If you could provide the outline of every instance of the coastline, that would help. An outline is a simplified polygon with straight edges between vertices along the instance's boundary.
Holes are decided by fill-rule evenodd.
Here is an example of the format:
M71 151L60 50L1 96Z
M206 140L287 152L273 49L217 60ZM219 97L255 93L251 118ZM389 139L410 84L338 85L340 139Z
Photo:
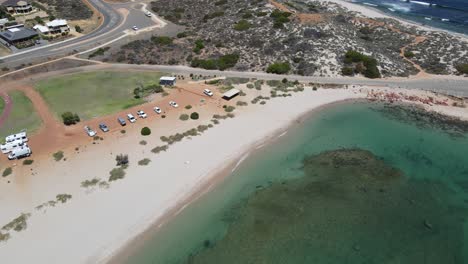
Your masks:
M322 2L331 2L339 5L351 11L357 12L367 17L374 18L387 18L396 20L406 26L415 27L419 29L431 32L444 32L454 36L458 37L463 40L468 42L468 35L446 29L434 27L416 22L411 20L405 19L396 15L389 14L371 6L368 6L353 2L352 0L319 0Z
M131 129L125 134L116 131L105 137L104 141L79 144L79 151L72 151L78 142L64 146L66 161L55 162L50 155L37 156L33 165L28 166L20 165L14 167L12 176L0 179L0 204L3 210L0 216L0 222L5 224L23 213L33 213L27 221L27 231L13 232L11 239L0 245L0 254L11 263L47 262L60 263L116 263L128 256L154 232L169 221L191 202L197 199L223 181L250 153L283 136L286 129L292 129L295 123L325 108L344 101L365 99L376 93L375 100L385 100L387 95L401 94L400 100L409 97L419 99L413 103L424 105L421 100L430 97L449 103L444 96L425 91L379 87L357 86L352 88L319 88L316 92L310 87L289 97L273 98L264 105L250 105L235 111L236 118L227 119L197 137L187 138L156 155L150 152L151 148L162 144L159 137L185 131L199 124L208 124L213 113L223 110L218 103L210 103L209 110L200 105L201 120L181 122L176 112L170 112L167 119L137 121L139 125L149 125L154 132L150 137L142 138L138 129ZM80 186L84 181L99 177L108 177L110 169L115 168L115 154L129 154L130 163L126 177L107 188L94 187L84 188ZM73 198L65 203L39 210L36 206L61 193L71 194ZM428 110L436 110L442 113L468 117L467 108L458 108L427 104ZM245 100L249 100L260 94L268 95L270 90L266 88L260 91L250 90ZM137 166L136 161L149 157L152 162L147 166ZM26 255L17 254L19 248L31 248ZM148 140L148 146L137 144L142 139ZM49 237L39 245L35 242L44 237ZM237 88L245 89L245 85Z
M227 165L221 165L218 169L214 169L206 179L191 191L186 198L180 200L162 216L139 233L129 240L112 254L102 259L101 263L122 264L127 263L128 258L138 251L150 238L158 234L159 230L188 206L196 201L221 183L227 178L250 156L260 152L263 147L274 144L283 138L283 136L300 126L303 121L324 110L342 104L357 102L364 102L368 100L362 98L353 98L328 103L309 110L300 115L264 137L258 141L254 142L231 158Z

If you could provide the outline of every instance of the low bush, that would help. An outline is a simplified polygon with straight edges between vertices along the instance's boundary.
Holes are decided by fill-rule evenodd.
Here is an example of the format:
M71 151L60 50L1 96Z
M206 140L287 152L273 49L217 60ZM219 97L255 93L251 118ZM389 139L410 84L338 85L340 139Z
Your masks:
M151 133L151 129L148 127L143 127L141 130L141 135L146 136L150 135Z
M234 25L234 29L238 31L244 31L249 29L252 25L253 24L250 24L247 20L243 19L239 21Z
M168 145L164 145L162 146L158 146L152 149L151 152L155 153L156 154L162 151L167 151L168 147Z
M35 161L33 160L27 159L23 161L23 165L30 165Z
M122 179L124 178L126 173L122 167L112 169L109 173L110 173L109 180L108 180L109 182L117 180Z
M189 119L189 115L187 114L181 114L179 118L180 120L185 121Z
M54 157L55 161L59 161L63 159L64 155L64 152L63 151L59 151L53 154L53 159Z
M187 110L192 108L192 106L191 105L187 105L186 104L185 109L187 109Z
M464 63L466 64L459 64L455 66L456 70L461 74L468 74L468 63Z
M138 165L142 166L146 166L147 165L151 162L151 160L147 158L146 158L144 159L143 159L139 161L138 160Z
M225 111L229 113L230 112L234 111L235 109L235 107L233 106L226 106L228 107L224 108Z
M290 67L289 63L285 62L277 62L268 66L267 70L267 73L281 74L285 74L289 72L290 71Z
M11 174L12 174L12 168L10 167L8 167L3 171L2 176L5 177Z

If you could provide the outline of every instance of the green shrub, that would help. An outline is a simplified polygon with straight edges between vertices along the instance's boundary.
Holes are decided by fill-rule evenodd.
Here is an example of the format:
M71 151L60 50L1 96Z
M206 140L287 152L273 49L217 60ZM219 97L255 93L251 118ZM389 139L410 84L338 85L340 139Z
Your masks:
M179 118L180 120L185 121L189 119L189 115L187 114L181 114Z
M12 172L12 168L10 167L8 167L3 171L2 176L5 177L11 174Z
M413 52L409 51L405 51L404 53L404 57L409 58L411 58L415 56L415 54Z
M239 59L239 55L235 53L231 54L228 54L221 56L217 59L200 59L196 58L192 60L191 65L193 67L201 68L206 69L213 70L215 69L224 70L232 67L235 66Z
M149 159L145 158L145 159L138 161L138 165L143 166L149 165L148 164L152 161Z
M162 146L158 146L152 149L151 152L155 153L156 154L162 151L167 151L168 147L168 145L164 145Z
M173 43L173 39L169 37L165 36L153 36L152 38L151 36L151 41L155 44L160 46L171 45Z
M466 64L459 64L455 66L456 70L461 74L468 74L468 63L464 63Z
M73 125L81 121L79 117L76 113L74 114L70 112L66 112L62 114L63 123L68 126L71 125Z
M283 28L283 24L286 23L288 23L290 21L289 16L291 16L291 13L287 12L284 12L277 9L275 9L270 15L270 17L274 19L274 28Z
M285 74L289 72L290 71L290 67L289 63L285 62L277 62L268 66L267 71L267 73L281 74Z
M72 195L68 194L59 194L57 195L56 196L56 200L62 203L64 203L68 200L72 198Z
M141 135L146 136L150 135L151 133L151 129L148 127L143 127L141 130Z
M23 161L23 165L30 165L35 161L33 160L27 159Z
M199 39L195 41L195 46L193 50L194 52L198 54L199 52L200 54L201 49L205 48L204 43L202 39Z
M238 31L243 31L247 30L252 26L247 20L243 19L239 21L234 25L234 29Z
M110 171L110 176L108 180L109 182L117 180L122 179L124 178L126 173L122 167L117 167L119 168L115 168Z
M79 33L82 33L83 31L83 30L79 25L75 25L75 31Z
M190 105L186 105L185 108L186 109L188 110L192 108L192 106Z
M235 107L233 106L226 106L228 107L224 108L225 111L229 113L230 112L234 111L235 109Z
M138 143L141 145L147 145L147 141L143 140L142 140Z
M199 119L199 114L196 112L192 112L194 113L191 113L190 117L192 120L196 120Z
M348 50L345 55L344 61L346 64L357 63L356 66L355 71L358 72L363 72L364 76L368 78L380 78L381 76L379 71L377 67L377 60L369 56L363 54L359 52L352 50ZM364 68L365 69L361 69L361 61Z
M53 154L53 159L54 157L55 161L59 161L63 159L64 155L64 152L63 151L59 151Z

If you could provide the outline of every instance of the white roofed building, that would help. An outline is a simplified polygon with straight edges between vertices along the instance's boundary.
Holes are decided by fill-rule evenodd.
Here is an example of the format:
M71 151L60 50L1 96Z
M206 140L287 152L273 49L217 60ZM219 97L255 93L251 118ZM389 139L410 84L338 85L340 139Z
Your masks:
M34 29L40 33L43 34L49 34L49 32L50 32L48 27L46 26L40 25L36 25L32 28Z
M176 77L164 76L160 78L160 85L165 85L174 86L176 82Z
M46 25L48 28L50 33L55 34L67 32L71 31L66 20L64 19L56 19L46 23Z

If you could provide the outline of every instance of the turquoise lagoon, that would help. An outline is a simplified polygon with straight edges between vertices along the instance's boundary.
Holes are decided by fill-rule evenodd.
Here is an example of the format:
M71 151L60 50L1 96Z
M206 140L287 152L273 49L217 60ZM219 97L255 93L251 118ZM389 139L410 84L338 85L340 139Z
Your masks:
M189 206L160 230L148 231L149 237L127 258L126 263L392 263L468 263L467 223L468 209L468 129L467 124L422 111L412 107L363 102L354 102L334 105L314 113L289 129L288 133L274 142L254 152L230 175L218 186Z

